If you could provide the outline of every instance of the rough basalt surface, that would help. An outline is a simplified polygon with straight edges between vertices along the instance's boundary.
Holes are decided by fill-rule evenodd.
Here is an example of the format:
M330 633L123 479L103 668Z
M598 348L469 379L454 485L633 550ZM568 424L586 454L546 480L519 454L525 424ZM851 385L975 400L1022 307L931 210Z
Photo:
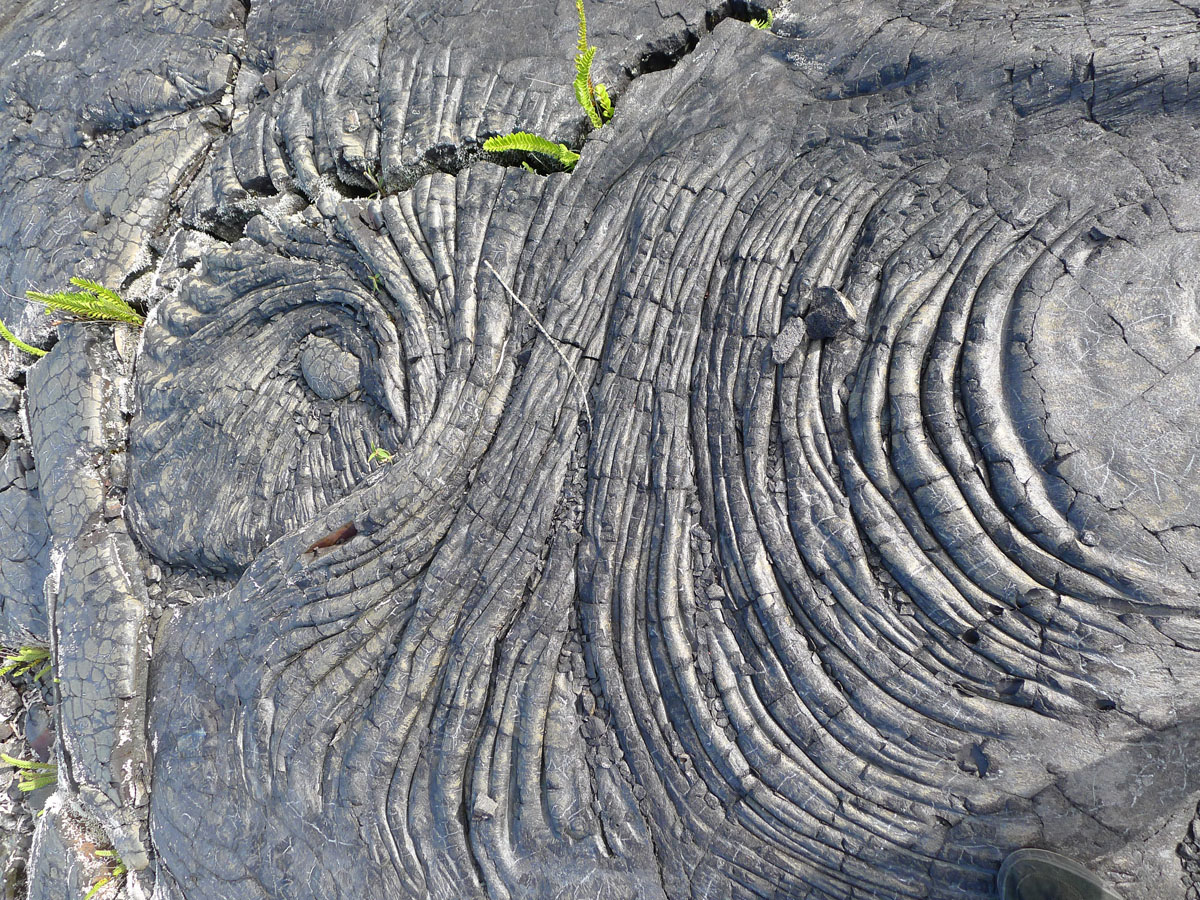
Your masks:
M575 4L540 0L509 9L471 2L227 4L200 0L133 10L24 3L0 16L2 270L12 295L80 273L119 287L150 312L144 330L51 322L13 298L0 304L13 329L54 349L35 364L7 345L6 454L0 473L0 627L10 643L48 638L55 653L58 789L33 841L30 896L73 896L105 871L94 848L114 847L131 872L102 890L160 900L926 898L991 898L1000 861L1019 846L1057 850L1095 870L1129 900L1200 897L1200 258L1200 9L1186 3L799 2L777 7L769 29L749 26L765 9L743 4L588 2L589 36L618 112L593 132L572 92ZM581 150L574 172L544 175L481 152L484 138L520 128Z

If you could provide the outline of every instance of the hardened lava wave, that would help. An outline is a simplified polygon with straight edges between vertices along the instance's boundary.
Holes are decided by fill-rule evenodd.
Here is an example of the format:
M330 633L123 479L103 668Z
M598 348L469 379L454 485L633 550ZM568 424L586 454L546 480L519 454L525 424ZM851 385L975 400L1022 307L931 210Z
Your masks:
M1063 851L1120 881L1130 896L1161 897L1182 873L1171 854L1195 808L1198 541L1195 401L1200 323L1191 261L1200 245L1189 219L1191 126L1178 82L1120 78L1149 62L1134 48L1063 71L1025 67L1051 27L1076 44L1133 30L1132 14L1098 10L1084 25L1040 19L992 23L895 13L878 4L854 27L818 10L781 13L771 34L728 20L673 68L633 79L611 124L590 138L575 172L547 177L478 160L435 174L386 163L383 197L355 197L323 138L305 141L311 96L242 121L269 145L272 190L293 191L295 207L250 208L251 183L212 175L196 208L237 243L212 247L148 331L133 455L147 484L137 486L139 537L156 552L196 566L245 568L232 590L171 613L154 651L152 832L163 884L184 898L940 898L989 897L999 860L1020 845ZM847 322L784 353L775 339L832 297L845 298ZM329 107L367 76L332 52L312 62ZM1193 22L1161 10L1170 54L1197 56ZM287 487L252 502L265 471ZM391 464L367 465L371 444L396 451ZM386 19L370 21L403 42L418 39ZM218 498L193 507L187 491Z

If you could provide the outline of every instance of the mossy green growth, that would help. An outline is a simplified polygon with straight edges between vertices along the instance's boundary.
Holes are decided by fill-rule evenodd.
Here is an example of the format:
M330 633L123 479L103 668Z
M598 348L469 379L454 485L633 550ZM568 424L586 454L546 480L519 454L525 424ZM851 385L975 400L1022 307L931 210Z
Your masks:
M50 671L51 666L49 649L45 647L33 646L22 646L17 650L9 652L0 663L0 676L11 675L15 677L23 674L32 672L35 679L40 679Z
M575 66L576 72L573 87L576 99L594 128L600 128L612 118L614 110L606 85L593 79L592 68L598 48L588 45L586 17L583 0L576 0L579 24ZM486 139L483 145L484 151L500 153L516 151L548 158L567 171L572 171L580 156L564 145L534 134L521 131ZM528 169L533 169L526 161L521 164Z
M18 770L18 788L23 792L30 792L55 783L57 779L57 764L52 762L40 762L28 760L20 760L0 752L0 760Z

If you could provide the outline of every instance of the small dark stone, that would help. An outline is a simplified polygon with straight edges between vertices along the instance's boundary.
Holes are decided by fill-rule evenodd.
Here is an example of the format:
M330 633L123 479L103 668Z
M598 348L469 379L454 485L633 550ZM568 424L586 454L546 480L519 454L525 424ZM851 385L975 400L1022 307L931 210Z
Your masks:
M998 692L1001 696L1008 697L1013 697L1019 694L1025 685L1025 679L1017 677L1003 679L997 683Z
M808 336L812 339L830 339L842 334L857 321L857 314L851 302L838 290L830 286L824 286L816 289L812 306L804 318Z
M1059 602L1058 596L1053 592L1045 588L1033 588L1021 594L1018 600L1018 606L1023 609L1030 607L1038 609L1049 609L1057 606Z

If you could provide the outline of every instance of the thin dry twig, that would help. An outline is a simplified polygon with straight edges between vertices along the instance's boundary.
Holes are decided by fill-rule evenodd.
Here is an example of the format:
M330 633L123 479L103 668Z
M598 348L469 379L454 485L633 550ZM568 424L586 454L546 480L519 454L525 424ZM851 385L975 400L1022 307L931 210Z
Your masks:
M587 391L574 366L561 348L559 340L550 335L528 306L519 298L515 292L503 279L488 260L484 260L484 264L495 277L505 291L527 314L537 329L547 338L567 367L568 371L578 386L589 428L593 427L593 421L587 397Z

